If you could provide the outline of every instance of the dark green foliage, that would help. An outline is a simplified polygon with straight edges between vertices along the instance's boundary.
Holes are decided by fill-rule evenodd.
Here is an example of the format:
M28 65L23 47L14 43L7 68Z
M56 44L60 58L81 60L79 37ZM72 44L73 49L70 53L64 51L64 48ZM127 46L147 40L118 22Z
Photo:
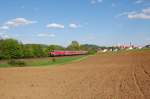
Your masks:
M32 49L32 52L35 58L36 57L44 57L45 56L44 51L41 45L37 44L33 44L31 45Z
M72 41L70 45L66 48L63 47L58 45L48 45L50 46L39 44L23 44L17 41L18 40L10 39L0 39L0 59L12 59L25 58L42 57L46 57L50 55L48 53L54 50L74 50L76 51L80 50L89 51L90 54L94 54L98 50L99 46L94 45L90 45L86 44L85 45L81 45L76 41Z
M46 45L38 44L26 44L23 46L24 58L35 57L43 57L47 56L47 51L46 53L47 46Z
M8 61L8 64L14 66L20 66L21 67L26 65L27 64L23 61L11 59L11 60Z
M41 57L47 57L49 52L53 51L54 50L65 50L65 48L61 46L57 45L50 45L50 46L39 44L23 44L17 41L18 40L10 39L0 39L0 59L10 59L25 58Z
M0 40L0 58L7 59L15 58L19 58L23 57L23 53L21 43L20 44L17 40L11 39L8 39L4 40Z
M90 50L89 49L88 54L96 54L97 52L97 50Z
M32 52L32 47L29 45L25 45L24 44L23 49L24 58L30 58L34 57L33 50Z
M24 44L24 45L17 41L18 40L10 39L6 39L4 40L0 40L0 59L10 59L25 58L39 57L43 57L47 56L47 52L46 51L47 47L46 45L36 44Z

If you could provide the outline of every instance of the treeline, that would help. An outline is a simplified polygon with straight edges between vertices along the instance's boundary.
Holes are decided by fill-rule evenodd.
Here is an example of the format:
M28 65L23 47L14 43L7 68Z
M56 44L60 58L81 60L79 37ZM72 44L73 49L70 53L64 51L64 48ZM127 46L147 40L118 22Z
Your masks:
M87 44L81 45L76 41L72 41L71 44L67 47L66 48L62 46L58 45L51 45L35 44L23 44L20 42L14 39L1 39L0 42L0 59L10 59L27 58L41 57L45 57L49 56L48 53L54 50L84 50L89 51L90 54L92 54L96 52L99 47L100 46L94 45L89 45Z

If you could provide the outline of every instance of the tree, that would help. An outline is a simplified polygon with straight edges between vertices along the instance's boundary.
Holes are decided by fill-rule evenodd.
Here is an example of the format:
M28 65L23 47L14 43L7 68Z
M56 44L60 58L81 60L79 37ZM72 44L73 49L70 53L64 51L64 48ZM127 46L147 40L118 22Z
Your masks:
M55 50L64 50L65 48L59 45L51 45L47 47L46 51L47 53Z
M4 40L0 40L0 58L4 58L8 59L13 58L19 58L23 57L23 55L21 43L20 44L17 40L11 39L6 39Z
M24 55L27 57L44 57L45 55L44 49L42 45L40 44L28 44L24 46Z
M0 59L4 58L3 57L2 44L3 40L1 38L0 41Z
M80 50L80 44L76 41L72 41L71 44L66 48L69 50Z
M25 45L23 45L23 53L24 57L23 55L24 58L29 58L34 57L33 51L32 50L32 46L31 46L27 44Z
M89 54L93 54L96 53L99 48L99 46L91 44L85 44L80 46L82 50L84 50L88 51Z

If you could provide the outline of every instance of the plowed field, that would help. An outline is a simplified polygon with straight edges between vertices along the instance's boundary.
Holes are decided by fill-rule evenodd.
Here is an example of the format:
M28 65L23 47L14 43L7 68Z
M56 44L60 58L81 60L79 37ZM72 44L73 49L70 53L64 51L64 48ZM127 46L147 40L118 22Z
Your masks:
M104 55L99 54L94 56L91 56L84 60L67 64L61 66L45 67L34 67L4 68L0 68L0 99L150 99L150 51L139 51L135 52L125 52L117 54L102 54Z

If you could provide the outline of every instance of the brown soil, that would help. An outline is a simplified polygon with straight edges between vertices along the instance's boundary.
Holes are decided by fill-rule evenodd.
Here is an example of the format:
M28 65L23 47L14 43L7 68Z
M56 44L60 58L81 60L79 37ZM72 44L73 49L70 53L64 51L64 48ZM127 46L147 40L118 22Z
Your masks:
M82 61L69 64L61 66L49 67L40 67L34 68L30 67L20 68L0 68L0 99L150 99L150 54L149 50L144 52L133 52L123 53L112 55L100 55L92 56Z

